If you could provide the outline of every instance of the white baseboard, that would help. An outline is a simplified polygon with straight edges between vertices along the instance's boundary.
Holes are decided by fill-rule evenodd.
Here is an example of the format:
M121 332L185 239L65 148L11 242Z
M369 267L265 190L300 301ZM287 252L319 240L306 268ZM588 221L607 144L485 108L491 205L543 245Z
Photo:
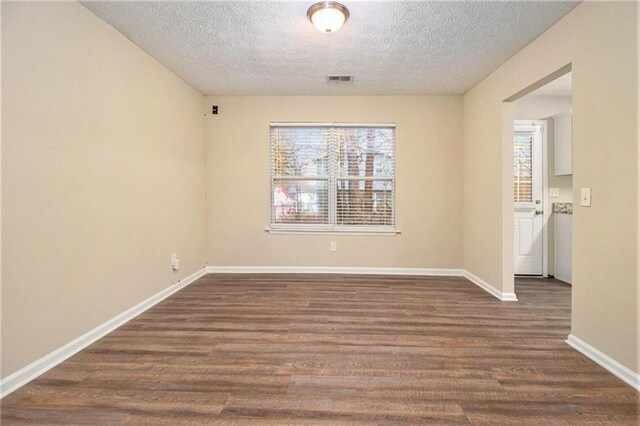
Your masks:
M492 295L502 301L517 301L516 293L506 293L502 292L485 281L470 272L465 270L463 276Z
M571 333L565 341L570 346L598 364L611 373L623 381L637 390L640 391L640 375L627 367L626 367L589 344L580 339Z
M319 274L323 273L330 274L363 274L386 275L412 275L435 276L463 276L463 269L439 269L417 268L382 268L360 267L294 267L284 266L280 267L226 266L207 266L207 273L245 273L249 274L254 273L302 273Z
M0 399L41 375L109 333L189 284L206 274L206 268L202 269L154 295L70 342L21 369L0 381Z
M473 274L463 269L440 269L418 268L380 268L358 267L258 267L233 266L207 266L207 273L244 273L248 274L255 273L318 273L341 274L364 274L387 275L411 275L434 276L463 276L497 298L502 301L517 301L516 293L503 293Z
M428 276L463 276L500 300L507 301L517 301L515 293L502 293L495 288L476 276L463 269L396 268L336 267L224 267L208 266L158 293L97 327L0 381L0 399L49 370L135 317L207 273L315 273L348 274L401 275Z

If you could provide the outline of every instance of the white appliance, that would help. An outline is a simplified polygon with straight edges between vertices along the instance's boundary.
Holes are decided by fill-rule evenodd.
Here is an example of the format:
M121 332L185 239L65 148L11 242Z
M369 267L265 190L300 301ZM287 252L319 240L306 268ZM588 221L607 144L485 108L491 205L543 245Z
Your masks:
M556 279L572 284L572 245L573 237L572 213L573 207L572 203L554 203L554 275Z

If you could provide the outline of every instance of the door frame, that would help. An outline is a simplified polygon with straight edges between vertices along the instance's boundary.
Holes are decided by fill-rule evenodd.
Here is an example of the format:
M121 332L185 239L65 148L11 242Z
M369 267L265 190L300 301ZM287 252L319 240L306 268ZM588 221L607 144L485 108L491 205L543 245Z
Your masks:
M543 213L542 218L542 278L548 278L548 240L549 242L548 228L549 220L551 216L551 210L549 202L548 185L548 124L548 120L513 120L514 131L513 133L515 136L515 126L540 126L541 130L541 146L540 148L541 176L540 180L542 192L541 200ZM514 226L513 232L516 231ZM515 235L512 236L515 240Z
M542 75L539 79L506 97L502 102L502 143L499 155L502 159L501 166L501 198L500 212L502 219L500 232L502 237L501 254L501 267L499 271L501 275L499 279L502 285L502 291L506 293L515 293L514 260L514 236L513 227L514 223L513 194L513 124L515 117L514 102L541 87L572 71L572 64L570 62L546 75Z

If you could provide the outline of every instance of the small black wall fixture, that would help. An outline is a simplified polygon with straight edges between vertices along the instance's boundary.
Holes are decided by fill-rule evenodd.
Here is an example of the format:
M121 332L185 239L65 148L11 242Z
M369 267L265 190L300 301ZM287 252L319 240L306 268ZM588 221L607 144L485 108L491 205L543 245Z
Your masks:
M212 108L212 114L217 115L218 113L218 107L217 105L213 105Z

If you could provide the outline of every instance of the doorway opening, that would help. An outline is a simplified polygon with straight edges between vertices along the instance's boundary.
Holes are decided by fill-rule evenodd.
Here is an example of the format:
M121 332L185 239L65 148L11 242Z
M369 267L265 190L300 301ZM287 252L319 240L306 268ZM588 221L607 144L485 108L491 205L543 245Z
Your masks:
M572 222L573 202L572 131L572 74L570 70L562 75L521 97L513 102L513 198L514 222L513 230L514 256L514 273L517 285L525 281L517 277L540 278L554 278L566 284L572 283Z

